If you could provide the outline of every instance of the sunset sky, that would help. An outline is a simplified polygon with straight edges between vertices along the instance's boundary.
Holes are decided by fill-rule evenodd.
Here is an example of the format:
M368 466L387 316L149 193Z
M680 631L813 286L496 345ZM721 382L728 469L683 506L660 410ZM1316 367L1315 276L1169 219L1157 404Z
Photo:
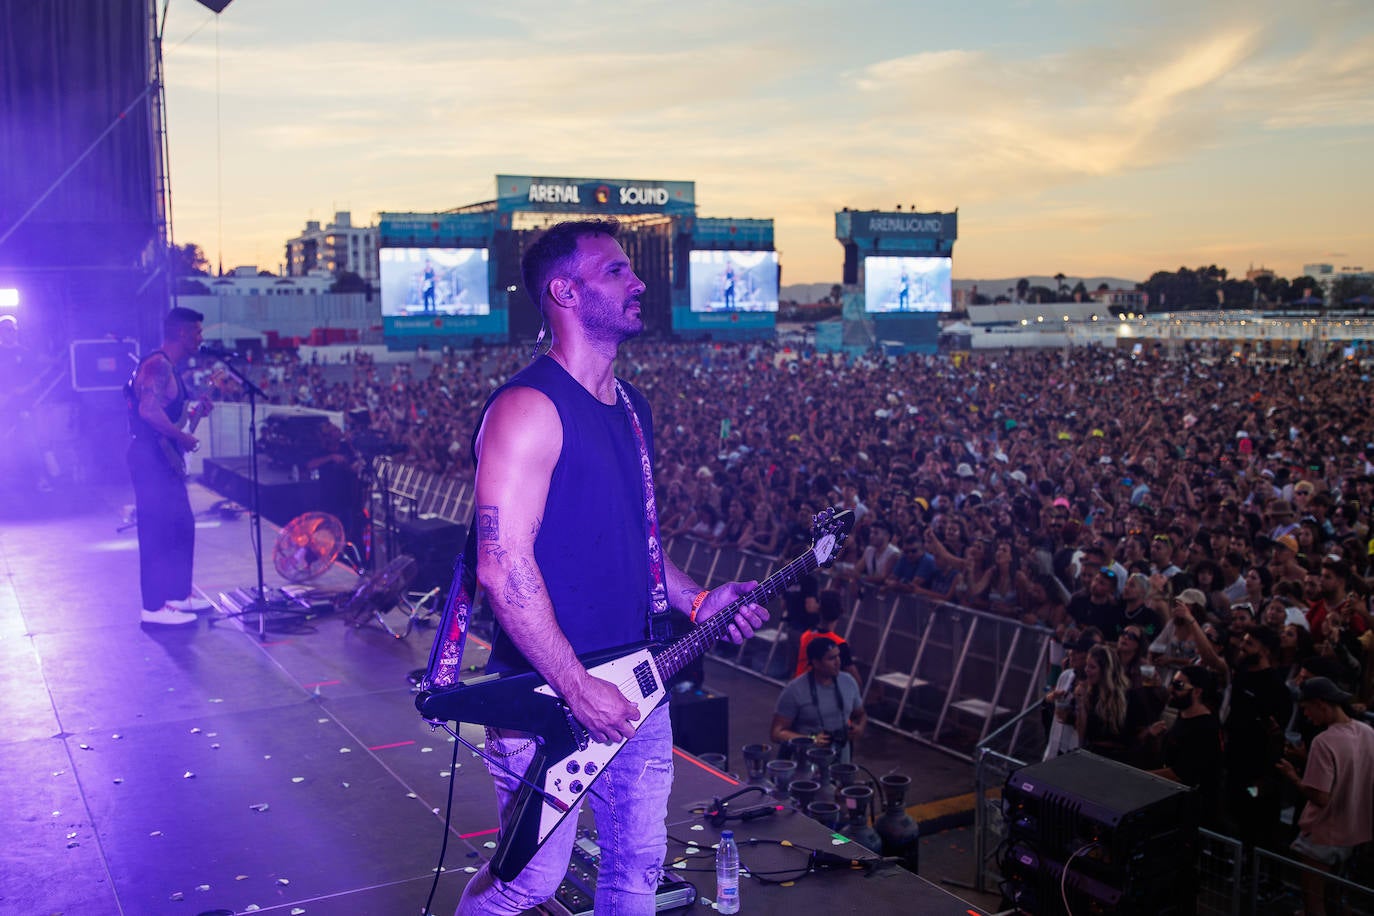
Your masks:
M960 210L953 275L964 279L1056 274L1143 279L1155 270L1214 263L1240 274L1253 263L1295 277L1306 262L1374 267L1374 9L1369 0L1189 0L1008 0L938 4L915 0L660 2L401 0L236 0L218 17L193 0L171 0L164 41L175 240L201 244L213 264L279 269L285 241L313 220L351 209L355 224L372 224L378 211L434 211L493 198L496 173L694 181L701 216L774 218L785 283L839 281L842 259L832 216L839 208Z

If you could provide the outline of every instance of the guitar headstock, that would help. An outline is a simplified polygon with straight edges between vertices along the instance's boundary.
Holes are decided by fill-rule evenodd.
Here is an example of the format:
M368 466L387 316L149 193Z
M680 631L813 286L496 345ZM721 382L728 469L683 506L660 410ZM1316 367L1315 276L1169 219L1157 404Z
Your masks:
M832 562L852 530L855 520L853 510L838 510L834 507L829 507L813 517L812 534L812 551L819 566L823 567Z

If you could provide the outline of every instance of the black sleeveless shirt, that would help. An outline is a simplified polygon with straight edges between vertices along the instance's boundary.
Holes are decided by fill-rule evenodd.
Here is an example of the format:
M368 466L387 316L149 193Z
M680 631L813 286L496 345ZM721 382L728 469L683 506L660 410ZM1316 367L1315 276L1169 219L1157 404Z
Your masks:
M138 397L134 389L135 380L145 363L154 358L166 359L171 363L170 357L163 350L159 349L151 352L143 358L125 386L124 391L131 435L135 438L154 440L162 435L148 425L139 413ZM177 386L176 397L164 408L168 418L174 425L180 425L189 397L189 393L181 376L173 363L172 367Z
M515 375L489 399L482 417L496 396L509 387L531 387L549 397L558 411L563 433L562 449L554 467L540 529L535 542L535 558L547 586L558 624L578 655L646 640L651 580L639 449L623 402L607 406L576 382L556 360L543 356ZM529 664L498 626L487 671L529 670ZM633 386L621 380L639 417L651 458L653 454L652 416L648 402Z

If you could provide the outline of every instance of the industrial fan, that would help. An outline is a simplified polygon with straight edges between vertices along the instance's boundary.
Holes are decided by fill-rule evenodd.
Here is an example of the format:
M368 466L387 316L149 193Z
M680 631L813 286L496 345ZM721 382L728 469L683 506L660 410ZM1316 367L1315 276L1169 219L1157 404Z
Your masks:
M346 537L341 521L331 514L319 512L307 512L293 519L282 529L275 542L273 552L273 564L278 574L289 582L298 584L314 580L325 573L339 557L346 544Z
M390 635L398 639L407 636L416 622L434 611L439 591L438 587L424 593L409 592L408 587L417 575L419 565L413 557L403 554L394 558L376 572L363 574L354 590L339 606L340 613L356 628L374 620ZM398 631L388 623L387 614L393 610L401 610L407 615L404 630Z

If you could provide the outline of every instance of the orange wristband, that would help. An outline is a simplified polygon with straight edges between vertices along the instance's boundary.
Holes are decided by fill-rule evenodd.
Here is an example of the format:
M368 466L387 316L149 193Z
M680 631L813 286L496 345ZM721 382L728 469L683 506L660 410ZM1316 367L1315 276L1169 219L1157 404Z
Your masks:
M693 598L689 617L689 621L693 624L695 624L700 607L709 593L709 590L703 589Z

